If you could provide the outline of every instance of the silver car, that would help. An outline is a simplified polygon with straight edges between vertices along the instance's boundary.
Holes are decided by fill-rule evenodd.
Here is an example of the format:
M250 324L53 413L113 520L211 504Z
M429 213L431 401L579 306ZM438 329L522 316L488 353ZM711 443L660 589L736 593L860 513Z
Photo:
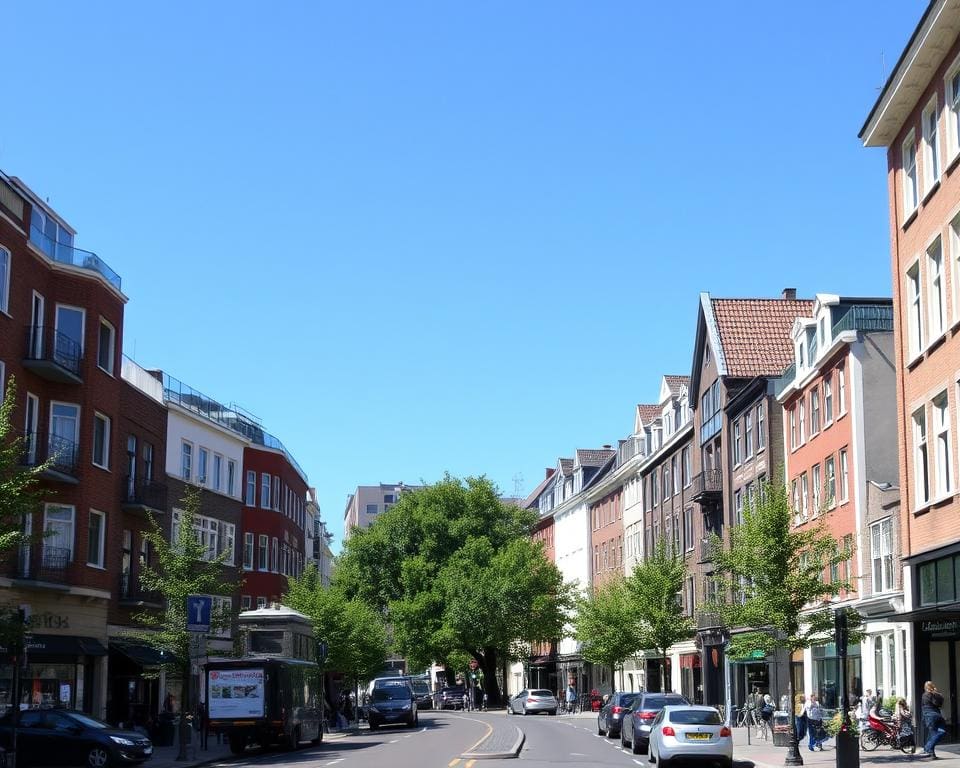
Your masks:
M651 726L649 738L649 761L656 764L658 768L669 768L675 762L701 761L719 764L723 768L731 768L733 759L733 742L731 730L724 723L718 710L708 706L683 706L667 705L658 713Z
M557 715L558 702L552 691L545 689L524 689L509 700L508 714L520 714L525 715L545 712L551 715Z

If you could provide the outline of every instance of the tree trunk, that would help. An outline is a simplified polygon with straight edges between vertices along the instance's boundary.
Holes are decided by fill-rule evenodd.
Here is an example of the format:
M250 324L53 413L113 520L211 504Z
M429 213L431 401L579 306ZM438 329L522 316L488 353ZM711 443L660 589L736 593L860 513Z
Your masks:
M616 664L612 662L611 667L611 695L617 691L617 687L615 678L616 670Z
M491 647L483 648L483 653L482 657L477 659L483 672L484 677L483 682L483 686L488 698L488 706L499 706L501 702L501 695L497 678L497 668L498 656L497 649Z
M670 678L668 671L668 659L667 650L665 647L662 651L661 680L661 689L664 693L668 693L672 692Z
M190 705L191 669L190 656L188 651L186 664L181 668L182 684L180 708L179 737L178 753L175 761L186 761L190 759L189 750L192 739L191 727L187 717Z

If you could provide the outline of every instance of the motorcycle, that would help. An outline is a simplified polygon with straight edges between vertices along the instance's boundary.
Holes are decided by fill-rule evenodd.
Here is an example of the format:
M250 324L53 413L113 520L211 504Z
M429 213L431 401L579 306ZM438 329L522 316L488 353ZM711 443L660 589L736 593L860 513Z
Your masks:
M871 711L868 716L867 727L863 729L860 738L860 747L866 751L872 751L883 745L887 745L894 749L899 749L906 754L913 754L916 750L915 734L911 722L905 719L898 726L894 721L877 717Z

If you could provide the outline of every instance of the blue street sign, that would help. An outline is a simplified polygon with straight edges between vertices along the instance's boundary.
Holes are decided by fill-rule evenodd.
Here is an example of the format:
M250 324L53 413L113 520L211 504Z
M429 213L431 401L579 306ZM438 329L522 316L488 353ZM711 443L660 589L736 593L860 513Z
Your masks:
M212 597L205 595L189 595L187 598L187 630L191 632L205 633L209 633L210 629L212 606Z

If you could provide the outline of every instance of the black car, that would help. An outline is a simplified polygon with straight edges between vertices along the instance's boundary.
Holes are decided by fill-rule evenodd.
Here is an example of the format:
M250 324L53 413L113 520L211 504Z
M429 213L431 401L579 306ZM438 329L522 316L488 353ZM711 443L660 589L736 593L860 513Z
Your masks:
M610 696L598 714L598 734L610 738L618 736L621 730L621 719L636 697L642 694L635 692L616 692Z
M428 682L422 679L416 678L411 678L410 682L414 693L417 704L419 710L433 709L433 696Z
M138 764L150 758L153 752L153 746L149 738L137 732L116 728L101 720L80 712L68 710L25 710L20 713L17 731L17 763L50 766L84 766L96 768ZM0 718L0 744L9 751L12 747L11 712Z
M450 708L455 710L462 709L464 705L465 689L463 686L454 686L450 687L446 687L442 689L439 697L439 708L441 710Z
M371 730L376 730L382 725L387 725L403 723L411 727L418 726L418 717L417 704L412 690L409 685L392 685L394 686L376 687L371 691L367 714L367 719Z
M670 693L641 693L632 702L629 709L621 717L621 744L624 748L629 744L634 754L639 754L647 751L651 726L654 720L665 705L688 705L692 704L682 695Z

